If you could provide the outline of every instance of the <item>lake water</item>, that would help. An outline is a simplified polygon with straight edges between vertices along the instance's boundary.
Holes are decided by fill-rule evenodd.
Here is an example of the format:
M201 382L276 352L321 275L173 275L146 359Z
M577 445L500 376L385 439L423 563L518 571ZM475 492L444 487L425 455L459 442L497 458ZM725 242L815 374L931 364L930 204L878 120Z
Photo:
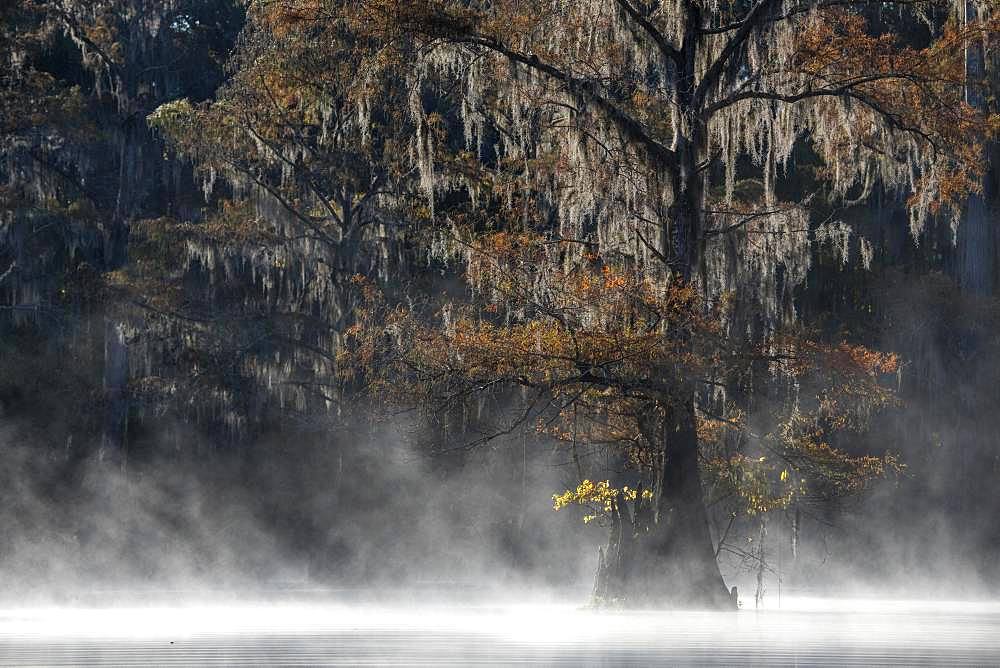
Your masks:
M0 610L0 666L71 666L359 665L768 665L802 666L825 665L1000 665L1000 605L979 603L799 600L786 601L780 609L723 613L687 612L594 612L567 605L455 606L343 606L324 604L220 605L102 608L29 608Z

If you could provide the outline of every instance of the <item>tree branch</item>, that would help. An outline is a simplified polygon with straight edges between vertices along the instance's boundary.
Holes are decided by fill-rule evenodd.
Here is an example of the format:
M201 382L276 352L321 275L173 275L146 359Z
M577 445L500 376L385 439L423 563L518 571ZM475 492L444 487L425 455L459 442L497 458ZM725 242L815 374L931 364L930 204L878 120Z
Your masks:
M660 32L652 22L631 4L630 0L616 0L617 4L639 25L659 48L664 57L672 60L676 63L681 63L682 53L675 47L667 41L666 37Z

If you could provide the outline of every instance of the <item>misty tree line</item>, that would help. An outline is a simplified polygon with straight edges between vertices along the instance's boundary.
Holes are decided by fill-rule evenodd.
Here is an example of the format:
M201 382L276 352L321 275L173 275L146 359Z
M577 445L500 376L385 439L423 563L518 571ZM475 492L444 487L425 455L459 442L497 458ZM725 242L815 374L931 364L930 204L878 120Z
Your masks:
M22 0L3 7L2 160L0 275L2 311L0 402L14 477L30 479L34 496L71 504L95 490L94 470L151 480L171 468L197 479L202 462L234 488L269 479L268 468L300 471L266 488L281 497L293 479L339 490L351 478L382 480L380 456L356 444L390 439L432 456L406 494L458 480L462 505L482 504L490 543L530 570L524 494L588 507L588 541L603 541L599 595L629 599L658 581L657 597L728 603L720 572L760 571L811 542L815 554L787 578L804 586L823 559L861 547L871 578L896 569L940 576L947 563L995 577L987 555L1000 541L990 485L1000 471L993 435L997 342L996 145L996 18L989 2L678 2L489 3L310 0L252 3L117 0L89 3ZM289 516L304 524L282 534L289 552L307 552L323 576L377 579L357 551L370 522L350 518L387 501L353 488L301 509L293 496L259 510L278 526ZM502 472L494 500L478 495L474 468ZM526 471L561 463L549 489L528 489ZM86 542L71 516L53 532L74 543ZM761 547L766 525L782 538Z

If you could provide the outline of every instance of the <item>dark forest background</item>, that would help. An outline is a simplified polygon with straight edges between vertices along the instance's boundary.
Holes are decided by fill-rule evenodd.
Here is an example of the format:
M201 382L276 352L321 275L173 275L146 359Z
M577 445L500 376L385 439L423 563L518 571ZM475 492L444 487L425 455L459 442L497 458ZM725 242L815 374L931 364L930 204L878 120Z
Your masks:
M335 362L328 344L348 325L358 272L382 284L428 291L459 290L455 268L428 257L407 230L422 214L375 239L309 246L242 233L234 219L267 216L231 183L216 183L150 125L149 116L166 103L186 99L193 105L239 94L239 74L258 47L243 4L226 0L105 0L93 3L11 1L0 3L0 583L14 594L143 587L414 586L587 587L603 532L552 510L551 494L577 484L570 456L557 445L526 437L499 439L480 449L420 448L428 440L462 443L464 433L432 433L409 413L375 422L362 402L342 402L326 386ZM953 232L947 220L933 223L914 239L901 198L877 191L837 215L872 241L874 255L867 267L855 242L846 261L818 246L806 281L793 297L798 316L832 340L845 336L904 359L898 381L902 406L879 417L870 433L839 445L854 452L896 452L907 466L856 499L805 509L798 519L778 512L768 523L769 587L801 591L879 588L919 595L937 589L967 594L998 590L1000 525L995 494L1000 478L1000 277L996 233L997 171L992 169L985 192L986 213ZM814 166L805 146L780 186L788 199L812 189ZM791 523L801 524L793 556ZM728 577L745 576L733 562Z

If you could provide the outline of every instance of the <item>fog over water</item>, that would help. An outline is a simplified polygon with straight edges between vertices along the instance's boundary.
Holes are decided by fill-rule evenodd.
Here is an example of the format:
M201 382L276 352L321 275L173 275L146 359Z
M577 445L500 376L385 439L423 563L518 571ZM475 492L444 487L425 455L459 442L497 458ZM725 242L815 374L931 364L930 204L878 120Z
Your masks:
M573 481L562 452L541 447L524 449L525 466L509 466L515 443L478 453L444 477L433 473L428 461L389 438L377 443L358 443L349 461L367 476L336 478L343 451L297 443L308 452L308 467L293 459L266 459L267 465L233 474L228 466L191 468L181 462L134 469L124 478L99 467L70 483L75 504L51 490L25 454L20 469L8 468L7 542L2 553L5 588L0 611L0 665L447 665L477 664L646 665L656 663L707 665L982 665L1000 662L1000 604L988 602L989 589L963 567L952 568L950 580L899 562L882 563L875 574L898 572L880 582L865 570L873 556L859 547L856 525L870 532L871 505L855 504L836 523L803 529L793 558L788 525L776 521L767 534L769 562L760 610L755 602L756 572L723 559L727 583L739 585L742 610L730 613L594 610L587 608L597 548L605 540L605 529L580 523L579 515L552 512L551 493ZM868 547L877 554L892 554L891 532ZM524 484L527 503L521 508L507 496ZM9 456L27 452L13 438L6 443ZM929 554L944 552L945 544L928 542ZM379 464L365 469L366 455ZM353 499L345 511L336 501Z
M0 612L0 666L77 665L511 665L644 665L663 663L674 665L991 665L1000 660L1000 605L936 601L830 600L786 599L782 608L722 613L696 612L594 612L563 604L489 606L441 605L348 606L323 604L219 605L160 607L6 609Z
M355 443L287 442L277 437L240 454L240 467L224 450L194 467L180 457L139 460L123 477L98 462L78 465L72 478L60 479L60 466L39 467L24 436L31 432L12 420L5 429L5 543L0 552L0 665L293 665L478 664L647 665L651 663L718 665L988 665L1000 662L1000 604L989 602L992 590L966 560L934 563L934 556L949 554L948 534L929 537L918 551L906 532L926 532L923 526L895 527L883 515L883 502L912 484L907 478L882 483L869 498L843 508L835 521L804 524L793 556L790 526L779 518L769 526L761 607L755 603L756 572L737 560L721 559L728 584L740 587L740 612L662 612L588 609L597 549L606 539L606 528L582 524L576 511L553 512L551 494L572 484L576 473L561 449L513 439L467 455L446 469L388 435ZM294 447L301 457L280 457Z

